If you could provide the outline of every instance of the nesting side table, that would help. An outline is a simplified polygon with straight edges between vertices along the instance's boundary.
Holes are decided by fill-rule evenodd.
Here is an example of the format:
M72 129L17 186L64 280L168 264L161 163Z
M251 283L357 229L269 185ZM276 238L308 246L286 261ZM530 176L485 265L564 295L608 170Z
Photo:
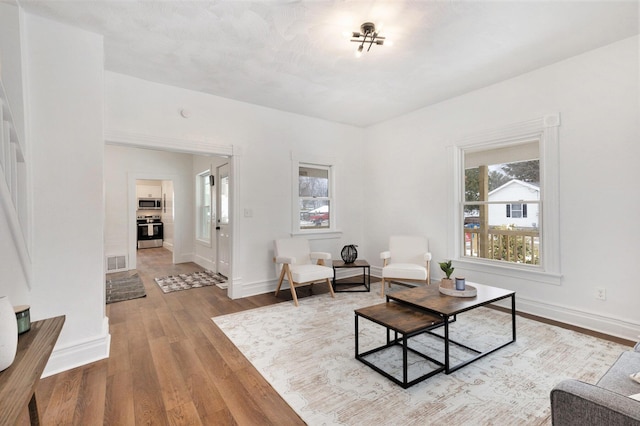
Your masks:
M332 285L335 292L370 292L370 266L367 261L358 259L352 263L346 263L341 260L333 260L333 278ZM362 268L362 281L352 282L348 282L343 281L336 283L336 270L343 268ZM348 286L361 285L365 288L354 290L338 290L337 286L341 286L343 285L350 285Z

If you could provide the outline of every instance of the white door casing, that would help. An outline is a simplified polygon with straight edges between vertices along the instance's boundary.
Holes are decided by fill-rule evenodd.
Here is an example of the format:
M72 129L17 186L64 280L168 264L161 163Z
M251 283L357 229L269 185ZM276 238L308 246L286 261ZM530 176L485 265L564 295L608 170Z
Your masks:
M231 240L230 203L230 165L227 163L217 167L216 202L216 216L217 224L216 228L217 240L217 272L230 279Z

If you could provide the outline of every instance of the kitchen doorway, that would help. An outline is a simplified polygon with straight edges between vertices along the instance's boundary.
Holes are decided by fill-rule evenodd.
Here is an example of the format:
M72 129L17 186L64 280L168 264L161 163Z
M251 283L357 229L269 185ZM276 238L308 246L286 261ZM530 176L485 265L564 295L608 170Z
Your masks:
M178 264L192 261L207 269L215 270L217 266L217 257L209 257L209 264L204 264L195 256L194 217L194 199L193 164L196 158L204 158L214 163L214 167L224 162L230 165L229 177L233 168L233 159L229 156L179 152L118 144L107 144L105 150L105 211L105 253L123 254L127 257L129 270L135 269L137 262L137 221L136 211L137 203L136 180L159 180L166 183L171 182L174 196L170 198L170 191L162 194L163 199L161 203L165 240L173 233L173 242L167 247L167 240L163 246L173 251L173 263ZM229 231L229 266L228 277L231 285L232 268L231 247L233 247L233 233ZM234 210L230 201L228 214L233 215Z

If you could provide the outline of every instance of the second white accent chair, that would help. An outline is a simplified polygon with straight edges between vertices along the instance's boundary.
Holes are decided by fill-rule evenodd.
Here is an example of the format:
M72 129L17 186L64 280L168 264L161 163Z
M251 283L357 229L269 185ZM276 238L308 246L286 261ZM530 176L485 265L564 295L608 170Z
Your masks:
M333 268L325 266L325 262L330 262L332 254L324 252L311 252L308 240L300 238L291 238L289 239L281 239L275 240L274 249L274 260L277 266L277 271L279 274L279 279L275 294L277 296L282 284L285 279L289 282L293 299L296 306L298 306L298 301L295 287L303 285L311 285L316 282L324 281L328 285L331 296L335 297L331 281L333 277Z
M385 291L385 283L389 283L389 288L392 280L415 282L423 283L426 285L430 284L430 264L432 257L428 247L428 239L424 237L420 236L394 235L389 238L389 250L381 253L380 257L383 261L381 291L381 297L384 297Z

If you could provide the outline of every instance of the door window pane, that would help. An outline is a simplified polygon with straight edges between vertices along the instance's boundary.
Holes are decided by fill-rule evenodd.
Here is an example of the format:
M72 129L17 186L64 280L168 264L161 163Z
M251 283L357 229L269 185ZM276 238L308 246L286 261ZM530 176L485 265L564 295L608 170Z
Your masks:
M206 171L198 174L196 182L196 198L197 202L196 211L197 211L196 238L201 241L208 243L211 241L211 196L210 171Z

